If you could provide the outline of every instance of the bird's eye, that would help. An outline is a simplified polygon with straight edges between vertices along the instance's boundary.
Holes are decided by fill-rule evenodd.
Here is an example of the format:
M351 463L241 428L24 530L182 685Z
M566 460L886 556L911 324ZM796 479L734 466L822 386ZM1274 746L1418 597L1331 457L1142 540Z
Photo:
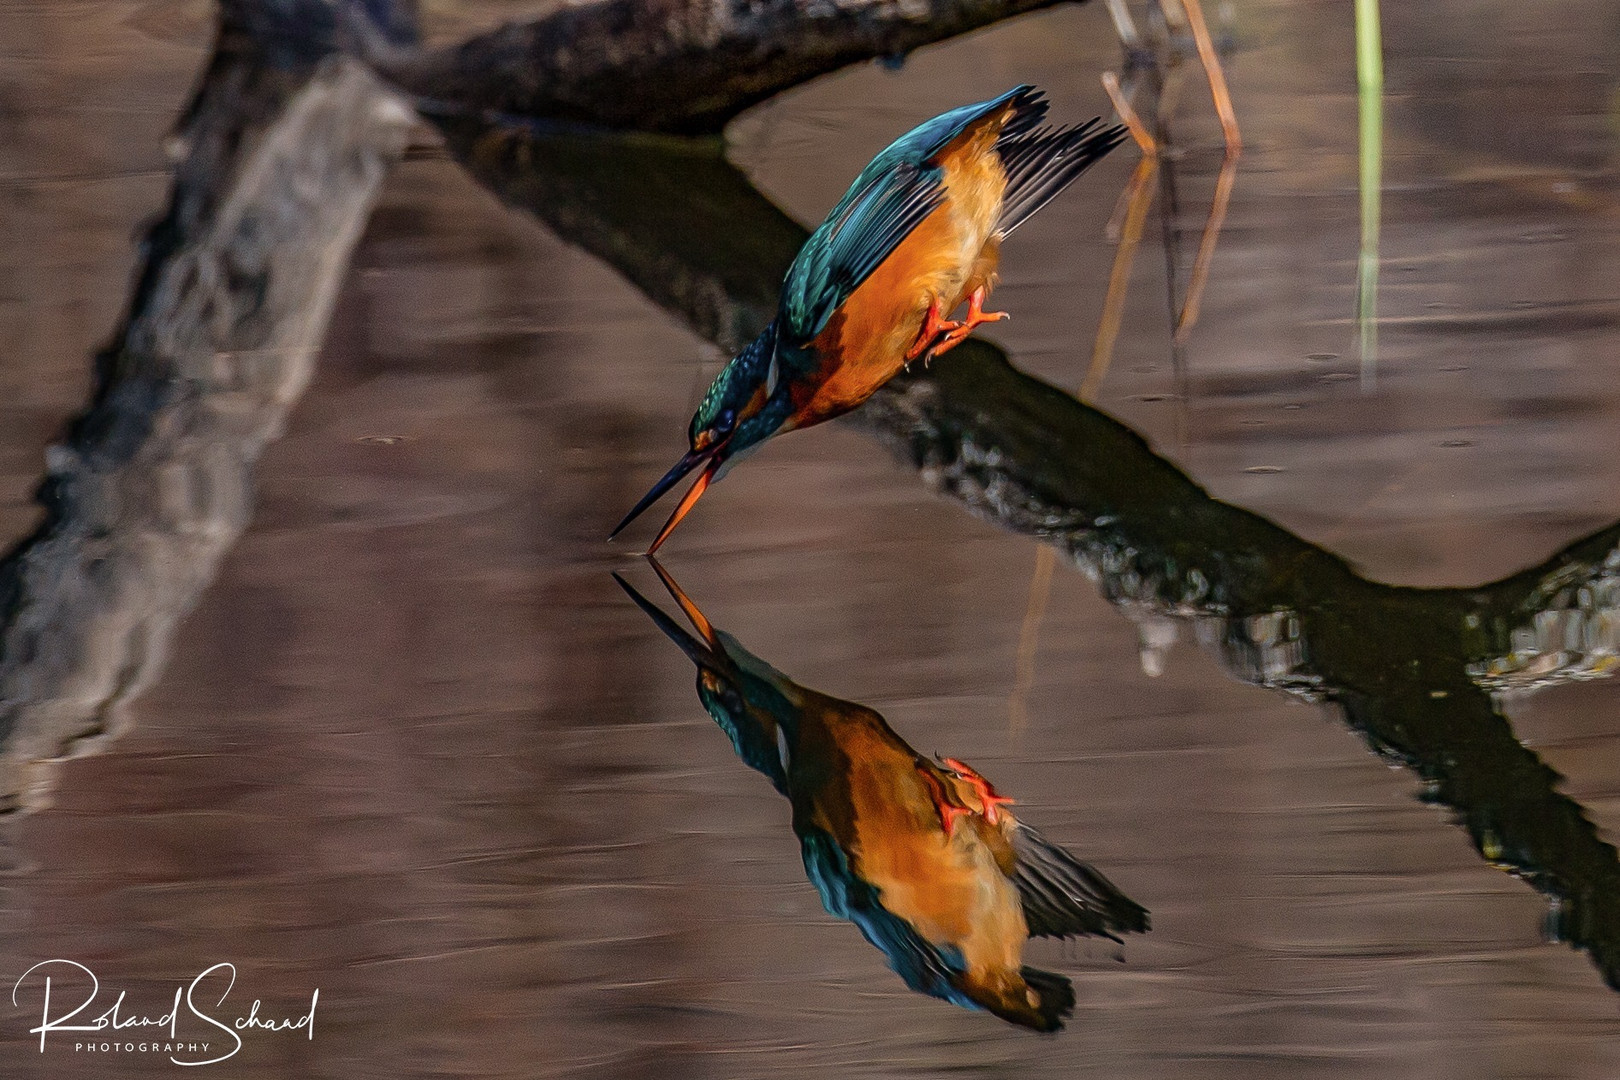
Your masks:
M715 426L716 430L722 433L731 431L736 421L736 413L734 409L726 408L720 412L717 418Z

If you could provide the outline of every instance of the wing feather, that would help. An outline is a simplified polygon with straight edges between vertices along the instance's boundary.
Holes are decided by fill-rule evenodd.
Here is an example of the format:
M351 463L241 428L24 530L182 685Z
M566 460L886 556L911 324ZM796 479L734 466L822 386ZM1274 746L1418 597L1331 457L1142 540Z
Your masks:
M944 199L941 169L903 162L873 180L849 202L848 206L813 235L787 274L780 307L785 327L793 336L806 340L821 332L833 313Z
M1013 882L1020 895L1030 935L1064 937L1080 934L1106 936L1118 942L1120 933L1147 931L1150 922L1146 909L1129 898L1099 872L1051 842L1033 828L1019 822L1012 837L1018 863Z
M1127 130L1119 126L1103 129L1099 118L1081 125L1033 130L1026 127L1018 135L1008 138L1006 128L996 146L1008 178L997 230L1002 236L1008 235L1077 178L1083 172L1124 140Z
M815 337L844 302L944 200L943 172L934 158L972 123L1012 106L1014 110L997 137L1001 141L1031 133L1048 109L1043 93L1028 85L1016 87L992 100L954 109L919 125L878 154L803 247L784 280L779 316L789 335L802 341Z

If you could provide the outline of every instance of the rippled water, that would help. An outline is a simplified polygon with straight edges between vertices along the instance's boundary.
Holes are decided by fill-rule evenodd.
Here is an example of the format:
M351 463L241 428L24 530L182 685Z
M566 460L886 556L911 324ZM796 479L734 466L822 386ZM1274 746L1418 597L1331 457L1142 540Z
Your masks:
M236 963L234 1000L297 1016L320 988L315 1038L260 1034L217 1071L228 1076L606 1076L1613 1077L1620 1069L1614 973L1620 951L1620 703L1613 680L1620 512L1620 191L1615 184L1619 25L1603 4L1389 6L1377 357L1360 351L1354 314L1361 219L1349 6L1238 0L1230 74L1246 144L1197 326L1174 347L1167 298L1183 296L1221 162L1213 111L1189 78L1173 126L1180 153L1132 265L1117 347L1088 409L1069 396L1086 378L1116 252L1105 228L1137 159L1128 148L1101 164L1008 243L994 350L967 348L850 419L776 442L717 486L663 551L665 563L716 626L801 685L875 709L917 750L964 757L1017 799L1020 813L1151 910L1152 931L1124 942L1036 943L1029 960L1073 977L1079 1002L1067 1032L1045 1038L908 991L853 927L826 914L804 871L784 800L740 760L693 693L692 666L610 579L615 568L652 597L657 578L605 532L675 456L723 340L770 302L771 274L874 150L918 118L1025 80L1049 88L1062 117L1107 111L1096 75L1120 59L1102 6L1054 10L912 57L901 71L853 70L768 103L733 126L730 160L654 145L609 158L449 122L389 174L355 248L308 388L262 395L291 406L282 433L243 430L225 399L180 432L200 517L125 514L88 538L139 568L90 653L141 625L120 691L64 676L46 707L112 694L111 738L28 775L37 809L9 823L0 977L70 957L153 1012L209 964ZM28 536L45 448L89 398L90 361L129 305L130 234L163 209L170 177L163 139L207 54L205 4L0 5L0 493L0 532ZM0 1012L7 1076L99 1076L171 1072L162 1058L37 1051L37 1001ZM249 522L232 491L262 438Z

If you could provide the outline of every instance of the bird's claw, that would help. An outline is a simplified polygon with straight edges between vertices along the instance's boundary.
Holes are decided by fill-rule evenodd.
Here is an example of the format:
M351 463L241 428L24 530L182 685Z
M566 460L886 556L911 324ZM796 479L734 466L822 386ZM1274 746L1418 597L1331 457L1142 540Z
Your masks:
M955 758L943 758L941 764L954 775L968 783L976 792L982 805L981 813L989 824L998 823L998 806L1015 804L1014 798L999 795L988 781L968 765Z
M931 352L935 356L953 348L967 338L978 326L1003 320L1010 317L1009 313L1004 311L985 312L982 307L986 299L986 290L982 286L975 289L968 298L968 310L964 319L946 331L944 335Z
M923 325L916 340L907 352L905 358L907 365L920 356L927 360L939 347L939 341L960 330L963 324L946 318L942 303L937 296L932 299Z
M944 832L948 838L953 837L957 821L963 816L973 814L972 810L953 801L953 796L931 763L919 758L916 764L917 769L929 788L932 801L939 815Z
M985 288L981 285L968 296L968 311L962 321L947 319L941 302L937 296L932 300L921 331L906 355L906 363L923 356L926 365L928 360L953 348L969 337L978 326L1010 318L1009 313L1002 311L984 312L983 305L987 296Z

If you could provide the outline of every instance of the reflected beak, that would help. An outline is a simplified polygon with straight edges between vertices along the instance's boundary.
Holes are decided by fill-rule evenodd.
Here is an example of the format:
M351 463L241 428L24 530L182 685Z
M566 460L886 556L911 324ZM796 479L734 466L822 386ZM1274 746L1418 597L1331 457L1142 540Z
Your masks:
M694 602L687 596L673 577L658 560L649 554L648 560L668 592L677 603L706 643L717 652L721 651L716 631Z
M684 477L706 461L708 466L692 491L683 500L676 513L666 525L647 554L651 554L673 528L675 523L687 511L711 480L718 466L717 455L719 447L711 446L699 451L689 451L648 491L610 533L611 540Z
M651 617L660 630L681 648L691 660L701 668L716 668L725 663L724 654L694 637L655 605L645 598L619 574L615 572L612 576L646 614Z

